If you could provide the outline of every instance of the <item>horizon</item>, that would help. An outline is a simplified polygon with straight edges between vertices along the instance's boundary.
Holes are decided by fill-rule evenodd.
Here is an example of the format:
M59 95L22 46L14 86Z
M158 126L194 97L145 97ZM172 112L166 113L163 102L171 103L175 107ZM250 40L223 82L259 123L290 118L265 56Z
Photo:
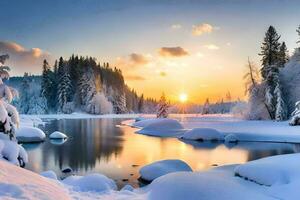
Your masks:
M297 46L297 35L295 30L299 24L296 19L300 17L297 7L300 3L296 1L275 1L261 2L257 0L245 1L177 1L173 0L160 2L138 1L131 0L123 1L70 1L33 2L1 2L4 11L0 13L0 17L11 16L3 22L4 31L0 32L0 53L7 53L11 56L7 63L12 69L12 76L22 76L25 71L34 74L41 74L42 68L42 60L47 59L51 66L60 56L67 58L73 54L78 55L95 57L99 63L109 62L111 67L121 68L127 85L147 97L159 98L163 91L170 100L175 101L183 94L187 96L189 103L203 103L207 97L213 102L221 101L229 90L233 99L245 99L243 77L248 57L260 67L260 47L265 33L269 25L273 25L281 36L281 41L285 41L291 55Z

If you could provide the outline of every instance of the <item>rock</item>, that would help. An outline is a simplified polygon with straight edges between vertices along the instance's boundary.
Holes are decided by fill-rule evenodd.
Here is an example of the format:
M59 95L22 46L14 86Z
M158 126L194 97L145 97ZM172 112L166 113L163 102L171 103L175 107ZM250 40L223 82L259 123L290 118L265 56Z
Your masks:
M67 137L68 136L63 133L58 131L54 131L56 132L51 133L49 137L51 139L66 139Z
M67 167L61 170L63 171L61 172L65 173L69 173L73 172L72 168L71 167Z

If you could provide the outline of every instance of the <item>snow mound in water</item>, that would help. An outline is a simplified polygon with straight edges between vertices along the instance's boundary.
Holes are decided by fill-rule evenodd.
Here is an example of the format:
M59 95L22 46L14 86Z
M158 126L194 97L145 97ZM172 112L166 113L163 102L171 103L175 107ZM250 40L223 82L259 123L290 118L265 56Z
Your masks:
M200 141L209 140L213 140L217 141L224 140L224 138L223 134L216 130L211 128L195 128L193 129L188 131L181 137L182 139L193 140L202 140Z
M164 175L174 172L183 171L192 171L192 169L184 162L180 160L161 160L145 166L141 168L139 172L140 174L142 179L148 181L152 181L157 178Z
M45 140L46 136L44 132L40 129L35 127L23 126L16 130L16 137L19 142L41 142Z
M65 184L72 186L74 190L82 192L108 192L111 190L116 190L117 188L116 184L115 183L112 179L110 179L103 175L99 174L89 174L91 175L81 176L70 176L63 180L62 182Z
M145 127L140 130L137 131L137 133L146 135L162 137L169 137L181 135L185 130L184 130L182 125L176 120L172 119L152 119L150 124L146 125ZM145 121L149 121L147 120L142 120L141 122Z
M237 166L234 171L236 175L263 185L269 186L281 184L285 184L289 183L293 181L293 179L299 180L300 176L300 153L296 153L298 154L293 154L273 156L253 161Z
M68 136L63 133L58 131L54 131L56 132L51 133L49 137L51 139L66 139L67 137Z
M137 121L134 122L134 124L133 122L131 126L138 128L142 128L146 126L155 122L158 122L156 121L160 119L155 118L151 118L149 119L145 119Z
M238 139L235 134L229 134L225 136L225 143L234 143L238 142Z
M45 171L40 173L40 175L45 177L48 178L52 179L57 180L57 176L55 172L51 170L47 171Z
M263 200L267 200L274 199L249 188L241 184L230 176L225 175L221 170L211 170L207 172L181 172L171 173L160 177L156 179L148 186L149 192L147 200L213 200L251 200L256 199Z

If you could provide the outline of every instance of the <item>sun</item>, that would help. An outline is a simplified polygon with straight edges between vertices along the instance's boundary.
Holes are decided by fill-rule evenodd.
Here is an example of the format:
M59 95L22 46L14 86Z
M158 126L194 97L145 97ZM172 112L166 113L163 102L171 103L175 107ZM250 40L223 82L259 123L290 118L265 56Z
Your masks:
M183 103L185 103L188 99L188 97L186 93L181 93L179 96L179 101Z

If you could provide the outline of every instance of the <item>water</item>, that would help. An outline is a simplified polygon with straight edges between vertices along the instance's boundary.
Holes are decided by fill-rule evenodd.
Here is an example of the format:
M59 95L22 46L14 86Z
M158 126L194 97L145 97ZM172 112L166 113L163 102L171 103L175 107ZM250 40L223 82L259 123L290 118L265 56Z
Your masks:
M66 177L60 170L66 167L70 167L74 170L73 174L82 175L95 172L101 173L115 180L120 187L128 183L136 187L140 186L138 180L140 167L155 161L163 159L180 159L186 162L195 170L205 170L217 165L244 163L248 161L257 159L268 156L282 154L300 152L300 146L296 144L264 143L240 143L236 145L226 146L222 143L202 142L183 142L174 138L160 138L141 135L134 133L136 129L125 126L117 126L125 119L65 119L49 121L41 128L48 134L57 130L66 133L70 138L62 144L56 141L52 141L48 139L43 143L37 144L26 144L24 145L29 155L29 162L26 167L28 169L38 173L47 170L52 170L56 172L60 178Z

